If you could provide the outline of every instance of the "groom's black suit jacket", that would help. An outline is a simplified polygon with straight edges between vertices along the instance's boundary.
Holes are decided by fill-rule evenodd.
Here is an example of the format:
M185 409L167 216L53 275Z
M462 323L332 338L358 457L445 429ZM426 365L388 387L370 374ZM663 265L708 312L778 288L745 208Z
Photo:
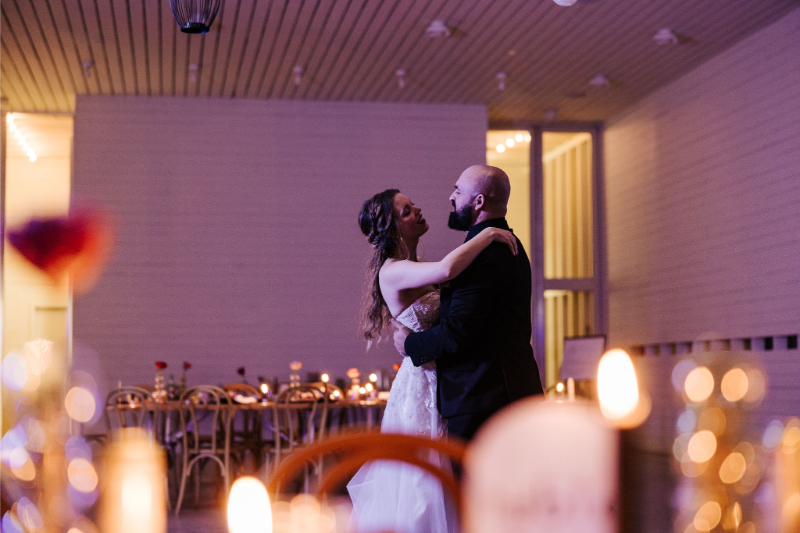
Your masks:
M444 418L479 412L494 412L520 398L542 393L541 381L531 345L531 266L524 249L517 238L519 254L514 256L506 244L495 242L488 247L458 276L442 286L440 318L438 325L426 331L409 334L403 347L417 367L432 360L436 362L438 381L438 408ZM467 242L488 226L509 229L505 218L484 221L468 231Z

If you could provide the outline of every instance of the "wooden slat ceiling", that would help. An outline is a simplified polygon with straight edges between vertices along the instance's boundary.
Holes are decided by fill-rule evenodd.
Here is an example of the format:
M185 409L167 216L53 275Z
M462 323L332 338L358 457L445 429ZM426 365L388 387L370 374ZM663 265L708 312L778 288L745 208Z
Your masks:
M166 0L2 0L0 27L0 91L10 111L72 112L76 94L181 96L434 103L480 103L488 105L491 120L541 119L546 109L556 109L560 120L604 120L799 6L798 0L665 0L641 2L626 0L582 0L568 9L548 0L223 0L213 30L204 35L180 34ZM664 26L684 35L688 43L658 47L651 37ZM433 20L443 20L454 29L452 37L429 38L424 31ZM588 81L601 72L612 80L611 87L591 88ZM294 66L305 68L300 85L293 84ZM497 72L507 72L506 90L498 90ZM406 69L406 86L400 89L395 72ZM86 77L84 61L92 62Z

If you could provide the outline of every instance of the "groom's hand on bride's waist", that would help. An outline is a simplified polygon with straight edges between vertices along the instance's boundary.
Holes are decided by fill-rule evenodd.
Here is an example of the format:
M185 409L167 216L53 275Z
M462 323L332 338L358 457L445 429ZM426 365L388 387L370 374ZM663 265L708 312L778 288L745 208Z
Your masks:
M411 331L395 319L391 321L395 328L394 337L394 343L397 350L402 356L407 356L404 346L405 340L407 336L411 333Z

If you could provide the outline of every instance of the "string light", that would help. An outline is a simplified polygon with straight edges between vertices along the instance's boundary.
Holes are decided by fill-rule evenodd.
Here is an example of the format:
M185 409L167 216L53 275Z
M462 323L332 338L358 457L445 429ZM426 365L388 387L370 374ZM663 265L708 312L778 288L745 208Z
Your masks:
M37 156L35 152L27 141L19 126L15 122L15 117L13 113L8 113L6 119L8 130L11 133L27 156L30 162L36 162Z

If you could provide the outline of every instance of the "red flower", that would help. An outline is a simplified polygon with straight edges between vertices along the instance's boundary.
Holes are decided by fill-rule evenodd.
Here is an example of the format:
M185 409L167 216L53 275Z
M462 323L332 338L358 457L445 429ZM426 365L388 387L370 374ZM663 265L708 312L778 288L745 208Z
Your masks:
M183 369L186 370L190 369L192 366L190 362L186 361L184 361L183 364Z
M244 377L245 375L245 367L240 367L237 369L237 373L242 376Z
M154 364L156 364L156 367L160 370L166 369L167 367L168 366L166 362L162 361L158 361Z
M113 233L106 219L100 212L83 210L66 217L30 220L25 226L8 232L8 240L21 255L56 281L60 282L67 274L71 275L73 284L79 292L90 287L98 276L101 268L108 254L113 238Z

